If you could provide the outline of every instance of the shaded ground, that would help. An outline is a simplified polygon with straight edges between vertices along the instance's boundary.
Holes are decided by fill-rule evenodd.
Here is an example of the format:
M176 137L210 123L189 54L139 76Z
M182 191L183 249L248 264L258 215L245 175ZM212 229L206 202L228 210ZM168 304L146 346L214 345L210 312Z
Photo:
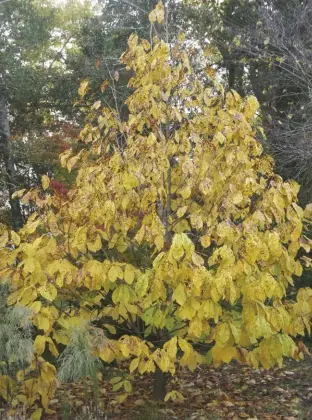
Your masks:
M112 393L112 387L107 381L103 380L99 389L99 402L95 405L93 395L88 395L83 385L79 384L70 384L61 386L51 407L57 411L57 415L50 415L49 419L80 420L99 419L142 420L162 420L177 419L181 420L252 419L270 419L275 420L312 419L312 383L311 378L312 360L308 359L299 363L291 361L286 363L285 367L265 371L255 370L233 364L229 366L223 366L218 369L207 367L198 368L194 373L183 370L169 382L169 390L173 389L182 393L185 398L183 402L170 402L156 406L151 403L152 377L137 377L133 384L134 389L132 394L121 404L116 404L115 398L118 393ZM118 371L112 375L119 375Z

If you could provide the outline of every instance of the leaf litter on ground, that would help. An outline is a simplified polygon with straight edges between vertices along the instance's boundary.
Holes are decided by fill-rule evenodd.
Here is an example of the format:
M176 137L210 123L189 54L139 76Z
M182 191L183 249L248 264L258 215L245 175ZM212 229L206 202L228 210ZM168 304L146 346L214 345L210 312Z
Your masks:
M153 381L152 376L135 376L133 382L133 391L121 404L116 401L116 397L124 392L112 392L112 386L104 373L103 378L99 384L98 394L96 400L91 385L87 387L80 383L61 385L51 406L57 413L47 417L48 420L68 419L101 420L111 419L128 420L132 419L143 420L147 419L162 420L175 419L184 420L245 419L254 420L258 419L277 420L312 419L312 387L310 378L312 365L312 360L308 359L300 363L292 361L287 362L283 368L276 368L268 370L252 369L234 364L226 365L217 368L202 366L193 373L181 367L176 375L169 380L168 391L174 390L181 392L184 397L184 401L172 401L156 404L151 401ZM64 416L65 406L68 413Z

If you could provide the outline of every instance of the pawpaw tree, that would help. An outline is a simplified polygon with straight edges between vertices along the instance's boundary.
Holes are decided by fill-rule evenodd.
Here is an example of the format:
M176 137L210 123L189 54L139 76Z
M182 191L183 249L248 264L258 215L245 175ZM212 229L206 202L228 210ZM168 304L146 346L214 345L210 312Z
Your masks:
M103 335L94 334L93 353L107 363L128 361L130 373L155 373L154 398L165 397L165 379L168 374L174 375L179 365L194 370L199 364L212 363L216 366L235 360L257 368L281 365L284 357L301 358L304 347L297 338L309 332L312 307L312 288L303 288L290 298L286 291L302 273L302 264L309 264L308 258L302 256L302 247L308 252L312 243L304 234L305 219L310 215L311 205L306 212L296 203L299 187L296 182L284 182L274 171L274 162L264 152L256 137L255 123L259 104L255 97L242 98L234 91L224 92L211 72L193 72L183 36L174 46L155 36L151 41L141 40L134 34L129 38L128 48L120 60L132 74L129 86L133 92L126 101L130 117L122 122L117 111L96 102L93 107L94 118L82 129L80 139L85 145L77 154L67 149L61 156L62 165L68 169L78 168L74 186L66 195L52 194L48 177L42 178L42 188L29 191L20 199L35 203L37 210L18 233L3 231L1 242L1 279L10 283L9 304L26 306L32 310L32 321L38 332L35 342L35 356L29 372L36 371L38 375L23 379L20 392L32 406L38 401L46 408L55 388L55 367L41 357L46 350L58 355L60 345L69 345L71 328L86 323L92 328L103 331ZM150 16L151 23L161 25L166 14L160 2ZM173 391L166 398L181 397Z

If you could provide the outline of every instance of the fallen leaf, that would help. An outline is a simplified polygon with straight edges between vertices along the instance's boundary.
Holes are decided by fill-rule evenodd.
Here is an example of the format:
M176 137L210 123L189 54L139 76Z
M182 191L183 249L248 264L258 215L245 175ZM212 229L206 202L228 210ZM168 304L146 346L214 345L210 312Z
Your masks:
M139 399L137 400L133 403L137 406L143 406L147 403L142 399Z
M227 407L235 407L235 406L232 402L228 401L224 401L221 403Z

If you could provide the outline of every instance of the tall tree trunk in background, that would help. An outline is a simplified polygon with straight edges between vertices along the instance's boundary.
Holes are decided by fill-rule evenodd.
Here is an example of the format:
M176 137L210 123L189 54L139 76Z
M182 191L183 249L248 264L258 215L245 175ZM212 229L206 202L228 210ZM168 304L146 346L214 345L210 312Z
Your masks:
M254 94L262 105L266 100L266 96L263 92L264 85L261 83L259 83L259 73L261 70L255 65L251 64L249 67L249 76L251 84L252 89Z
M235 89L235 81L236 71L235 64L230 63L228 67L228 86L229 90Z
M0 93L0 141L1 153L5 166L6 176L6 180L9 193L9 200L11 208L12 226L14 230L20 229L23 225L23 219L21 211L20 204L18 199L12 199L12 194L17 190L16 172L14 163L14 159L12 151L12 146L10 140L10 130L8 116L8 112L7 103L5 97Z

